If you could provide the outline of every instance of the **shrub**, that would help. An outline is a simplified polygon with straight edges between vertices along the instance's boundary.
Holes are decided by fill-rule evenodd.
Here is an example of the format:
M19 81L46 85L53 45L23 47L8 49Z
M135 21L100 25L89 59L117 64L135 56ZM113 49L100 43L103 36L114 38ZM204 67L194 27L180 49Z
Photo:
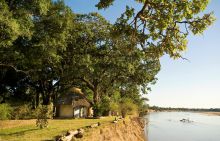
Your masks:
M10 105L6 104L0 104L0 120L4 120L9 119L11 118L12 108Z
M149 105L148 104L144 104L141 106L139 106L139 116L143 116L147 114L148 113Z
M127 98L122 98L119 106L120 110L121 113L123 118L126 118L124 117L128 114L135 114L133 113L137 112L138 107L137 106L132 100L133 99Z
M120 110L119 105L117 102L110 102L110 110L112 115L117 115L117 114L119 111Z
M25 105L19 106L18 105L15 109L14 107L13 118L14 119L28 119L35 118L35 116L34 116L31 108L26 103Z
M102 107L100 103L96 103L98 104L94 104L93 107L94 115L92 116L97 117L103 116L102 115Z
M94 113L97 115L93 115L96 117L103 116L108 116L109 114L110 109L111 111L110 105L111 101L110 103L110 98L107 96L103 96L100 102L99 103L94 105L93 107Z
M37 119L36 122L36 126L42 129L43 128L47 127L48 125L48 118L52 118L53 114L52 113L53 109L53 105L43 105L39 107L36 109L36 115Z
M100 103L100 109L103 116L108 116L110 111L110 98L107 96L103 96L103 97Z

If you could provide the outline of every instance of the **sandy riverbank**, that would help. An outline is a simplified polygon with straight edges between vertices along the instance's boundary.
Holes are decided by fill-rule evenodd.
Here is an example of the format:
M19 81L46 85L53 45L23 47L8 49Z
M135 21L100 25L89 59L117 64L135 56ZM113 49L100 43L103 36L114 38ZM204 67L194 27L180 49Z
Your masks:
M214 116L212 115L216 116L220 116L220 112L202 112L202 114L207 114L205 115Z

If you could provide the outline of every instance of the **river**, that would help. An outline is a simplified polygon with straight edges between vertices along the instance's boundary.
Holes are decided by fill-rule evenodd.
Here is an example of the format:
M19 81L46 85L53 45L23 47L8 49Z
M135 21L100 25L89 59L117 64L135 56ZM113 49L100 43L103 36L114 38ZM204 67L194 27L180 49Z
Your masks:
M220 141L220 116L214 116L206 115L201 113L181 112L154 112L152 113L151 113L145 117L148 121L148 125L145 127L145 131L146 137L148 141ZM182 122L179 120L183 119L183 118L193 122Z

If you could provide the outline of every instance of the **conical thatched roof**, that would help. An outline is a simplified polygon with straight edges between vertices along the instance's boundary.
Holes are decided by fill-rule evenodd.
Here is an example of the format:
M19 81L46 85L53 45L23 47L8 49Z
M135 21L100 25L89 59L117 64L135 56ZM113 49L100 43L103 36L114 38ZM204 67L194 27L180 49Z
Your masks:
M80 88L74 87L73 87L69 89L69 92L81 94L83 94Z
M59 98L58 99L56 105L72 105L73 107L80 106L90 107L91 105L91 103L82 92L81 89L74 87L73 87L67 92L68 93L64 95Z

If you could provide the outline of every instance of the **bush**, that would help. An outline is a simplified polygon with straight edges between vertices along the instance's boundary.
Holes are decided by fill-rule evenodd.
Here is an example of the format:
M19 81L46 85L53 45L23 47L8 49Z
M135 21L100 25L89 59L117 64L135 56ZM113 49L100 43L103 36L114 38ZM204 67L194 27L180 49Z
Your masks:
M98 104L94 104L93 107L94 115L92 116L97 117L103 116L102 115L102 108L101 104L97 103Z
M141 106L139 106L139 116L141 116L141 117L147 114L148 113L149 105L148 104L144 104Z
M110 98L107 96L103 96L103 97L100 103L100 109L103 116L109 116L110 108Z
M119 109L119 104L116 102L110 102L110 107L111 115L114 115L112 116L117 115L118 115L119 110L120 108Z
M28 119L35 118L35 116L34 116L31 108L29 107L31 106L29 106L25 104L26 105L18 106L15 108L14 109L13 115L13 119Z
M0 120L4 120L9 119L11 118L12 108L10 105L6 104L0 104Z
M51 119L53 115L52 113L53 109L53 105L43 105L39 107L36 109L36 115L37 119L36 122L36 126L42 129L43 128L47 127L48 125L48 120L50 117Z
M118 108L120 108L120 112L121 112L123 118L126 118L124 117L128 114L135 114L133 113L137 112L138 106L135 104L134 103L132 100L133 99L127 98L122 98L120 103L120 107Z

